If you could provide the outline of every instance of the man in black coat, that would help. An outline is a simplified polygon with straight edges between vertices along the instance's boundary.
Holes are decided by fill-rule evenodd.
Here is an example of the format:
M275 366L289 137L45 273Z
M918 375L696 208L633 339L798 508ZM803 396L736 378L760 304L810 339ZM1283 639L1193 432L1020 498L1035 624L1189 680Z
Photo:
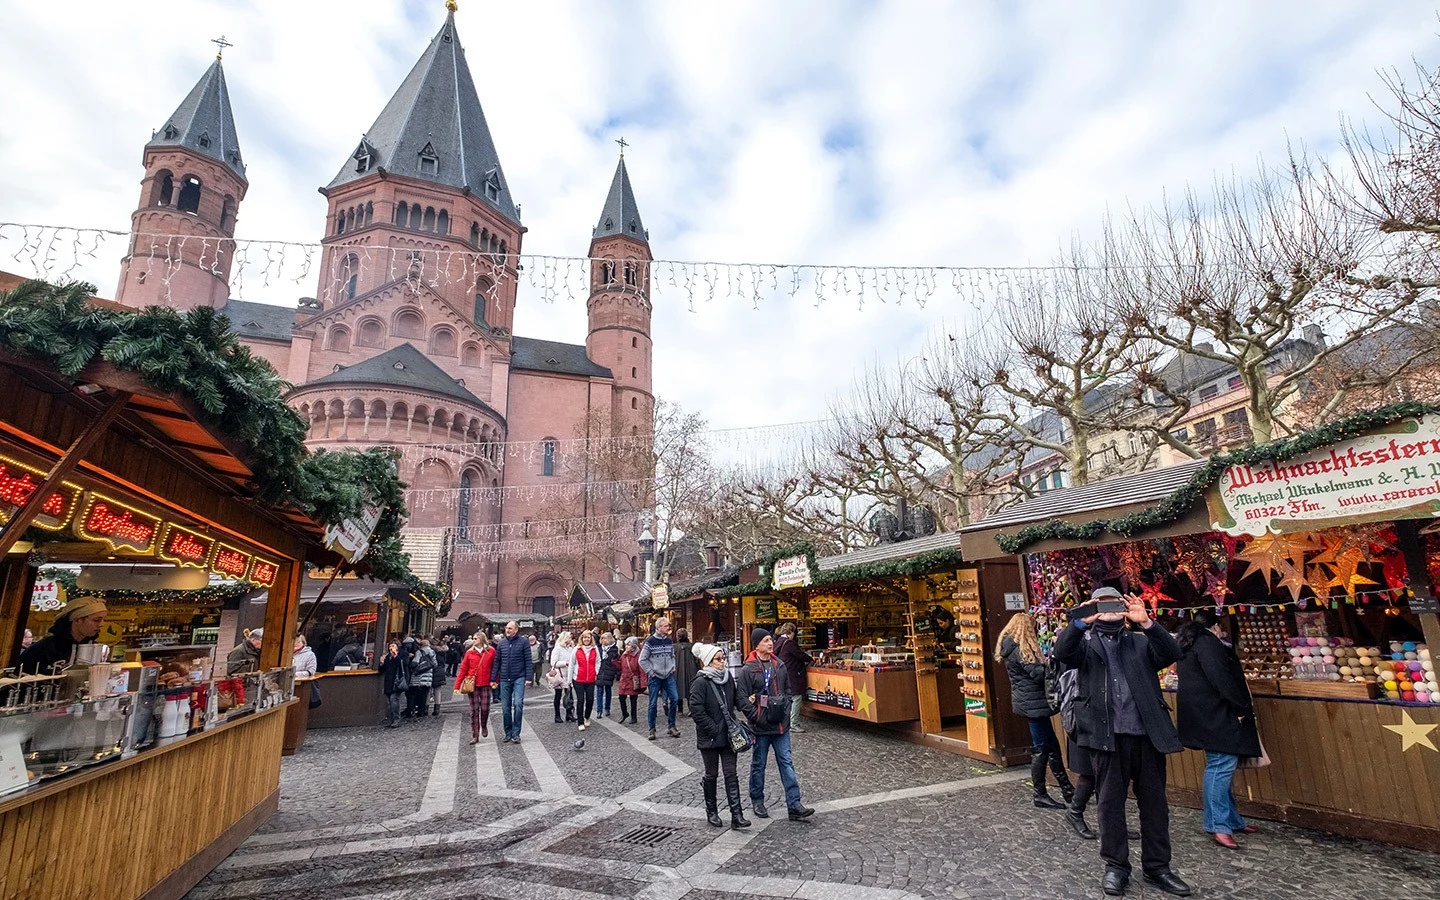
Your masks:
M1131 874L1124 805L1132 783L1140 813L1143 877L1147 883L1176 896L1188 896L1193 890L1169 869L1171 861L1165 755L1183 750L1162 696L1156 672L1175 662L1181 654L1174 638L1149 618L1143 601L1133 595L1126 597L1127 611L1092 615L1070 623L1057 638L1053 656L1078 671L1079 682L1075 705L1077 743L1091 751L1095 771L1100 831L1100 853L1107 867L1102 885L1106 896L1123 896ZM1116 589L1103 586L1092 593L1092 600L1121 599Z

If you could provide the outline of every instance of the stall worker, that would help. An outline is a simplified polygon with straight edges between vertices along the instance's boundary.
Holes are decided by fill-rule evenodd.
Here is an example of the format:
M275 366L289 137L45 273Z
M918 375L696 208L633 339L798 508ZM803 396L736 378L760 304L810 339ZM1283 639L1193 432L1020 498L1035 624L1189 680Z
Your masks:
M260 649L263 642L263 628L258 628L249 632L247 636L228 654L226 672L231 676L239 674L257 671L259 667Z
M74 598L60 611L48 635L34 642L20 654L18 665L24 673L51 674L55 663L71 661L75 646L94 642L103 626L108 608L100 598L87 596Z

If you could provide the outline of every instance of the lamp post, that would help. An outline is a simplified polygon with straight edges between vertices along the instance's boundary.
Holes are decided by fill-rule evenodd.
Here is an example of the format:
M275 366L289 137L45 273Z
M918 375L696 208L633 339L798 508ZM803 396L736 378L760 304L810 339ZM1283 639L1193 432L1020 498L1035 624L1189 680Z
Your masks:
M656 542L649 526L649 514L642 514L642 529L638 541L641 551L641 555L645 577L645 582L647 586L654 583L655 570L654 551Z

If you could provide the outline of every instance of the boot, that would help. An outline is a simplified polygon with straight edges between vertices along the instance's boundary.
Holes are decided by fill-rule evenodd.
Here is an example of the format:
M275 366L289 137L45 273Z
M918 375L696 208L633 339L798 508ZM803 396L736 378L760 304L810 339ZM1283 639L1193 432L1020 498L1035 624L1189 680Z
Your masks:
M1048 795L1046 780L1046 762L1043 756L1037 754L1032 757L1031 770L1034 806L1043 809L1064 809L1064 804L1057 802Z
M707 820L710 825L716 827L723 827L724 823L718 812L717 781L716 777L704 776L702 780Z
M737 829L749 828L752 824L744 816L738 779L738 775L726 775L725 780L725 785L727 800L731 814L731 829ZM712 824L717 824L712 819Z
M1067 809L1065 805L1049 796L1048 792L1043 786L1034 791L1033 803L1036 808L1047 809Z
M650 729L648 733L648 739L652 741L656 740L656 733L655 729Z
M1075 789L1058 754L1052 756L1050 760L1050 767L1067 805L1072 804L1075 793Z
M438 702L436 702L433 707L432 714L431 712L432 717L438 716L440 713L440 706Z
M1067 822L1075 833L1081 838L1087 840L1094 840L1098 837L1090 828L1083 817L1083 813L1073 807L1069 807L1066 812Z
M486 720L482 720L481 725L481 737L488 737L488 719Z

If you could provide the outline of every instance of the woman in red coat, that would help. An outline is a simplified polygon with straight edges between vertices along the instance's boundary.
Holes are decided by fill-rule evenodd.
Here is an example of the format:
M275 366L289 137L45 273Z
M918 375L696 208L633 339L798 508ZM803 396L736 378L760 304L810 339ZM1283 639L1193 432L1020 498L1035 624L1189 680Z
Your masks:
M488 737L488 719L492 696L492 669L495 653L484 631L474 634L474 642L464 654L457 675L454 687L458 692L466 678L474 676L474 689L469 696L471 713L472 737L471 744L478 744L480 737Z
M572 679L576 694L576 715L579 723L578 730L584 731L593 712L596 684L601 657L592 632L587 630L580 635L579 644L575 651Z
M625 724L627 717L632 724L637 722L638 701L637 696L648 691L648 677L639 664L639 642L635 636L626 637L625 650L620 659L620 673L617 681L622 713L620 724ZM630 701L627 708L627 696Z

